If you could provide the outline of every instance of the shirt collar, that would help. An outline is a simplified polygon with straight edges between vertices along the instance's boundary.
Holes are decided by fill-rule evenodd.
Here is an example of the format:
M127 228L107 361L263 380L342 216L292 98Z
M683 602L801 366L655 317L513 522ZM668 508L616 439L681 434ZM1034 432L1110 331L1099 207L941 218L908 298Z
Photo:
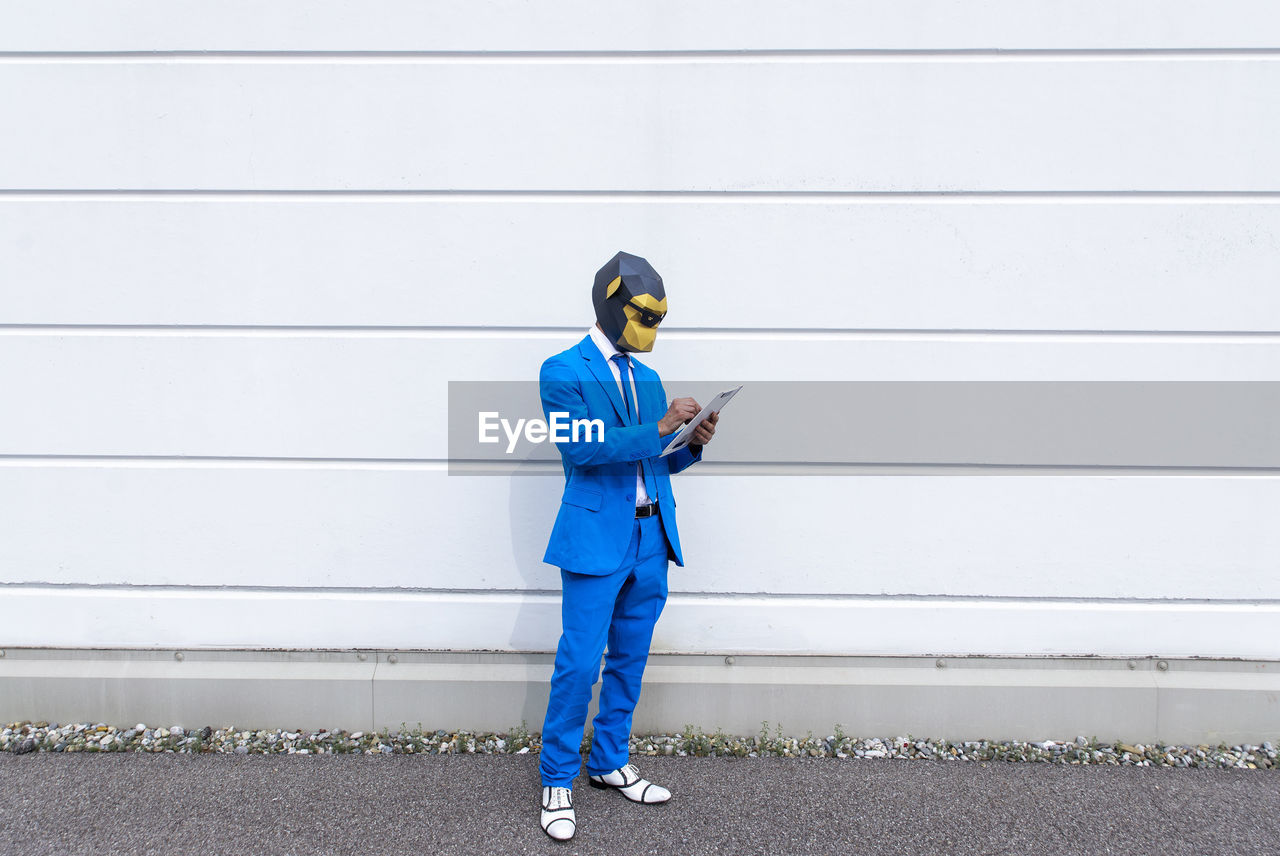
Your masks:
M589 330L589 334L592 340L596 345L607 360L612 360L613 356L622 353L608 338L598 326L593 324ZM627 359L629 365L631 361L628 354Z

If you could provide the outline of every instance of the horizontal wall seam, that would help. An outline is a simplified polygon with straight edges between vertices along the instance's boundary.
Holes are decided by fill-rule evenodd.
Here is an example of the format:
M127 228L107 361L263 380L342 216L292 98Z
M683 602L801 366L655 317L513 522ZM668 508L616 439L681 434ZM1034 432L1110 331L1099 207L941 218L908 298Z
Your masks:
M1038 189L1034 190L700 190L673 188L644 190L620 188L595 190L583 189L367 188L357 189L315 188L14 188L0 188L0 202L84 200L143 201L155 199L274 201L341 198L362 201L420 200L427 201L560 201L635 201L726 202L735 204L748 201L794 203L866 202L871 203L944 203L1125 202L1165 202L1198 203L1254 201L1268 203L1280 202L1280 189L1226 190L1163 190L1112 188L1081 190Z
M1220 60L1229 59L1268 60L1280 57L1280 47L1265 47L981 48L937 48L709 49L637 50L372 50L200 50L0 51L0 63L64 62L303 63L315 62L469 64L537 63L701 63L916 62L1069 61Z
M848 340L875 341L887 339L946 340L983 339L1015 337L1022 340L1147 340L1213 344L1245 342L1280 345L1280 330L1183 330L975 328L789 328L663 327L663 337L674 340L723 339L764 340ZM179 324L145 323L130 324L36 323L0 323L0 336L78 335L87 336L270 337L507 338L533 338L558 339L581 336L583 326L379 325Z
M1173 598L970 595L905 593L836 593L701 591L683 591L673 587L668 594L686 600L752 599L763 601L825 600L846 601L892 601L912 604L943 603L961 605L967 603L984 607L1003 603L1022 605L1043 603L1055 605L1134 605L1203 607L1208 606L1280 606L1280 598ZM0 594L17 590L54 594L85 594L114 592L139 595L208 593L249 596L267 594L285 596L294 594L392 596L434 596L464 598L487 597L561 597L560 589L487 589L400 587L203 585L167 585L163 584L4 582L0 583Z
M1177 466L1167 465L1030 464L857 462L839 461L823 462L704 461L699 464L701 471L716 470L722 475L732 475L738 472L757 474L765 470L778 474L823 474L835 471L864 471L868 476L887 470L919 471L921 475L996 473L1012 475L1120 475L1166 477L1202 476L1280 478L1280 467ZM503 461L478 461L435 459L211 456L18 454L0 452L0 466L118 466L233 467L371 469L404 469L434 471L458 470L457 476L511 475L511 464ZM562 473L562 464L555 460L522 462L519 469L526 474L558 475ZM700 477L696 471L691 471L691 477Z

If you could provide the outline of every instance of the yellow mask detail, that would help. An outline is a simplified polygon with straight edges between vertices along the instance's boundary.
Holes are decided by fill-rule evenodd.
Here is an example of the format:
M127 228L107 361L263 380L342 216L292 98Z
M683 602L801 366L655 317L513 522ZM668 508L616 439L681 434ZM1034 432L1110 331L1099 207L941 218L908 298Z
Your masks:
M622 331L621 340L637 352L651 352L656 339L656 330L668 310L666 297L659 299L650 294L641 294L636 297L623 308L628 321Z

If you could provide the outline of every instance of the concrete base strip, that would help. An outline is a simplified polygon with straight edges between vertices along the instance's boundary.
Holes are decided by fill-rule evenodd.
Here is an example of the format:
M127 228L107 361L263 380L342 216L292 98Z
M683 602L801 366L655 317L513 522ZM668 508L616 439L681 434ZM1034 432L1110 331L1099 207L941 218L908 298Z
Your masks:
M653 655L646 672L645 689L633 723L634 733L673 733L689 725L736 734L755 734L765 721L792 734L829 734L838 723L846 734L861 736L909 735L950 740L1060 740L1082 735L1108 740L1181 744L1255 743L1280 740L1280 663L1273 661L1069 658L990 658ZM503 732L523 724L536 733L541 727L553 657L547 654L350 651L250 651L96 650L10 648L0 660L0 720L172 724L221 727L373 730L400 727Z

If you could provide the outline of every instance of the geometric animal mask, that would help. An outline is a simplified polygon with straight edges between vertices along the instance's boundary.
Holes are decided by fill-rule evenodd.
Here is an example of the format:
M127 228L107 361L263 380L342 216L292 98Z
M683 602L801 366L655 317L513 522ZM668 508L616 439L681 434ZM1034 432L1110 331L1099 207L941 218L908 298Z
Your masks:
M652 350L656 337L656 331L668 309L662 278L644 258L623 252L619 252L596 273L592 293L596 316L602 330L619 350L629 352L647 352Z

